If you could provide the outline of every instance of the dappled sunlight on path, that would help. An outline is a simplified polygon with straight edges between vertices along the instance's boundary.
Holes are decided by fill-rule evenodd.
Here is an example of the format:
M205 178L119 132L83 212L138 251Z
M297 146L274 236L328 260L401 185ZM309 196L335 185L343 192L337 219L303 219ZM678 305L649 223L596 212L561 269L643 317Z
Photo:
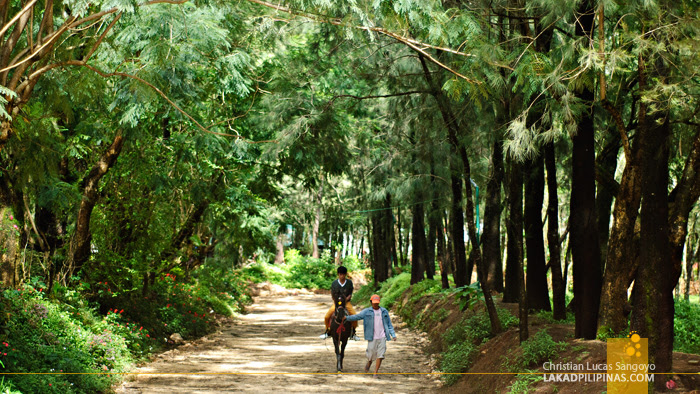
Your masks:
M364 374L366 341L350 341L347 346L343 374L335 374L335 356L331 339L323 341L317 337L323 332L323 316L330 303L327 295L297 295L280 297L259 297L246 314L233 324L222 328L219 332L159 355L156 361L137 369L116 392L121 393L182 393L267 392L282 390L286 392L342 392L427 393L439 386L437 377L425 374L430 371L427 360L418 347L419 336L403 328L397 329L398 341L388 343L386 359L382 364L378 380ZM362 337L362 323L357 334Z

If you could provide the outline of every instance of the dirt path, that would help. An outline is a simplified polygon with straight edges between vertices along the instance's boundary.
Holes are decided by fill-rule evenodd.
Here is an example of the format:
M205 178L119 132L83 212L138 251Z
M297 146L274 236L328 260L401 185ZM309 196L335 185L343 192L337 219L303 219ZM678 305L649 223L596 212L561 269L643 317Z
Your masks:
M427 357L419 350L424 338L406 329L396 316L392 316L399 341L388 343L386 358L382 364L379 378L375 379L370 375L364 375L366 341L350 341L347 346L344 366L345 374L335 374L335 356L331 339L323 341L318 338L322 330L322 318L329 305L328 295L298 295L293 296L260 297L236 323L206 337L159 355L157 360L133 372L150 374L132 375L117 389L117 393L196 393L247 392L338 392L427 393L439 387L438 376L419 374L430 372ZM362 323L357 333L362 338Z

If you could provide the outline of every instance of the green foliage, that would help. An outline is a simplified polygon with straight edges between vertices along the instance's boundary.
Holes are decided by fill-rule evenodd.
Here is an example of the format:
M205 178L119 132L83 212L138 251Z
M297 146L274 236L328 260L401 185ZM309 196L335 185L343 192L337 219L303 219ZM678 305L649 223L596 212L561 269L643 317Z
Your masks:
M388 309L392 307L396 301L410 286L410 272L405 272L395 276L394 276L385 281L377 292L381 298L381 305Z
M455 325L443 334L443 339L446 346L450 346L456 343L468 342L479 345L492 336L490 321L486 313L482 312L462 319L459 323ZM518 325L518 319L515 317L506 309L498 308L497 312L504 329Z
M267 281L288 288L328 289L331 283L337 276L337 267L328 253L324 253L320 259L304 256L296 249L288 249L285 253L285 263L280 265L264 263L256 263L241 269L241 275L245 278L254 282L260 282ZM350 274L352 274L352 268L348 267ZM356 260L347 260L354 264Z
M377 293L377 289L376 289L371 281L370 282L356 290L353 296L353 303L356 305L360 305L362 304L369 305L371 295Z
M697 354L700 354L700 305L687 302L683 300L675 300L674 330L674 351Z
M432 313L429 318L434 322L440 322L446 318L449 314L449 313L446 309L442 308L440 308Z
M622 332L614 332L611 327L604 325L598 328L596 336L596 339L604 341L609 338L618 338L627 336L629 333L629 327Z
M4 377L0 377L0 394L22 394L21 392L16 390L13 385L9 380L5 382L5 377L3 376ZM4 367L0 361L0 368L4 368Z
M443 339L446 346L451 346L454 344L464 342L474 343L479 345L485 341L491 334L490 322L488 318L485 314L477 314L465 318L459 323L455 325L443 334Z
M565 342L555 342L549 334L543 329L521 344L523 355L522 353L521 363L523 367L529 367L535 365L540 365L544 362L552 359L567 346Z
M290 288L306 288L310 289L329 288L331 283L337 276L337 267L333 262L329 254L324 254L320 259L316 259L309 257L303 257L297 253L293 254L291 253L285 253L285 263L288 274L284 286Z
M441 282L437 280L425 279L411 286L411 291L408 303L413 303L425 295L438 293L442 291Z
M575 321L575 315L572 313L566 313L566 319L562 320L554 320L552 311L539 311L534 315L539 319L540 319L548 324L573 324Z
M362 270L366 268L363 263L360 259L353 255L348 255L342 259L342 266L343 264L347 268L349 272L354 272Z
M92 309L82 308L73 308L68 305L48 301L43 294L43 288L36 289L28 285L18 289L3 290L1 302L4 311L11 311L1 317L0 325L2 329L2 360L7 372L45 372L102 373L102 374L68 375L14 375L6 380L16 389L23 392L98 392L107 391L118 378L108 372L124 372L133 361L126 339L120 335L115 318L98 318Z
M449 386L457 382L461 376L459 373L465 372L473 364L474 360L478 354L478 347L468 342L460 342L452 345L448 348L447 352L443 353L439 368L442 373L446 373L440 376L444 383Z
M530 387L532 384L543 380L545 378L539 374L518 374L515 380L509 388L509 393L520 394L526 394L531 391ZM525 370L525 372L536 373L536 370Z
M107 281L94 283L80 282L73 288L56 285L50 301L45 293L45 284L39 279L32 280L33 285L25 285L19 289L7 289L0 295L0 308L8 313L0 314L0 361L8 372L59 372L94 373L78 375L22 375L9 377L6 383L23 392L45 392L49 391L87 393L108 391L117 378L109 372L124 372L136 361L160 348L171 333L177 332L184 337L201 336L212 329L215 313L228 316L240 310L249 297L245 294L246 284L233 274L220 272L216 275L203 269L193 272L194 279L187 282L178 281L175 275L167 274L157 277L148 295L143 296L140 291L124 291ZM93 299L92 303L86 302L87 297Z
M474 306L480 301L484 301L484 295L479 282L474 282L474 283L457 288L454 290L454 294L459 304L461 310L464 311L467 309L471 309Z
M5 105L8 103L8 98L13 99L17 97L17 94L13 90L9 89L2 85L0 85L0 119L5 118L3 119L11 121L12 117L7 113Z

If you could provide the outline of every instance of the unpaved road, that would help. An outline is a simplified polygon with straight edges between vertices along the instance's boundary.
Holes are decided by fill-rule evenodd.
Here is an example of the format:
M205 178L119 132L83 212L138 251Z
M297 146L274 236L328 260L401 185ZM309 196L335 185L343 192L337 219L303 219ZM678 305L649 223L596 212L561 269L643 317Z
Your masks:
M335 357L332 340L322 340L318 338L323 329L322 317L330 304L329 296L325 295L259 296L246 314L235 322L206 337L161 354L155 361L135 370L117 390L118 393L211 393L234 392L339 392L424 393L433 391L440 386L437 375L429 375L428 358L420 351L420 345L426 339L410 331L393 315L392 320L397 331L398 341L388 342L386 358L382 364L378 379L364 373L366 341L349 341L346 349L343 375L335 372ZM362 338L362 322L357 333Z

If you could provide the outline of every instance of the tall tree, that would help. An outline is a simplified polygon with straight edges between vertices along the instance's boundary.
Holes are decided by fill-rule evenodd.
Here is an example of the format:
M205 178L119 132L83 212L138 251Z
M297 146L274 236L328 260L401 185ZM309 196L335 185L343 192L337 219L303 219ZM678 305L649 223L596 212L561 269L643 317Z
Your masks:
M487 280L490 288L498 292L503 292L503 269L500 238L501 238L501 213L503 209L503 204L501 200L501 186L503 179L503 172L502 141L498 138L493 144L491 159L491 168L487 185L486 204L484 211L484 230L482 238L483 252L484 261L488 268L488 275Z
M561 249L559 233L559 218L557 180L555 153L555 147L553 143L545 144L544 151L544 157L547 174L547 190L548 194L547 215L547 224L548 222L547 236L549 248L549 264L551 268L551 274L553 298L553 318L557 320L562 320L566 318L566 313L565 294L566 292L564 279L562 275L561 260Z
M539 155L526 163L525 198L525 205L524 216L527 262L527 273L526 284L529 309L551 311L547 278L541 211L543 206L544 190L544 170L543 155Z
M573 137L571 189L571 209L570 224L572 255L576 323L575 334L577 338L592 339L596 338L602 279L599 242L596 233L597 227L595 211L595 156L593 110L594 93L592 87L583 85L577 93L577 97L589 107L582 114L578 121L576 133ZM578 8L575 32L577 37L590 41L593 32L595 8L593 0L583 0Z

